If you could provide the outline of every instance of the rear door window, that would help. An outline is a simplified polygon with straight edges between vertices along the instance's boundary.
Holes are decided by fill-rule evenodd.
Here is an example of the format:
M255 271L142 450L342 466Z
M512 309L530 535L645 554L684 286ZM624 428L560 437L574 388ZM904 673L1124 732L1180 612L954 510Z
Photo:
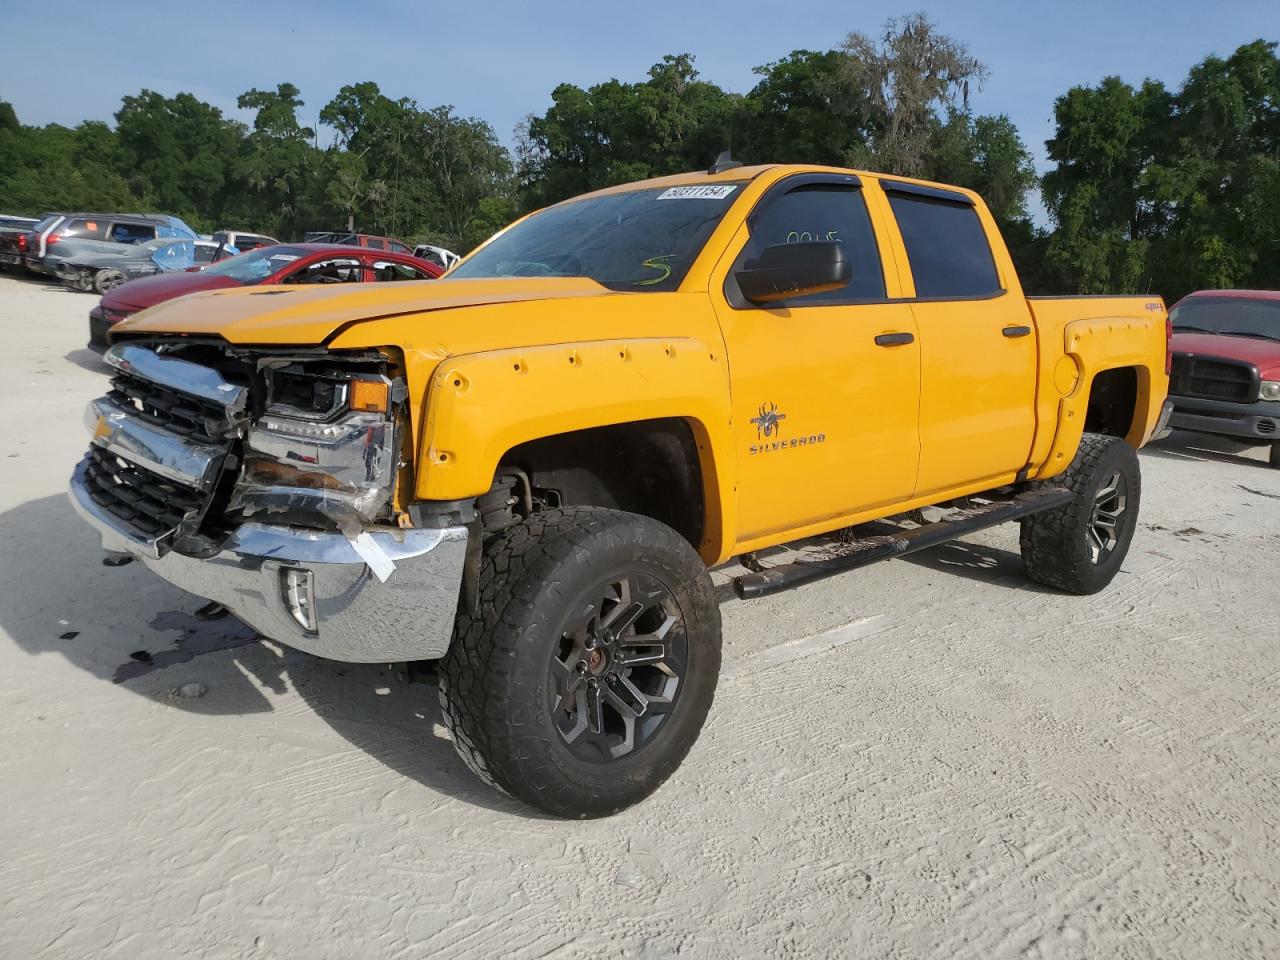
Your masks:
M388 244L390 251L405 254L410 254L411 252L407 246L396 241L389 241Z
M67 222L56 232L65 238L87 239L100 240L106 238L106 232L109 225L108 221L98 219L76 218Z
M156 237L156 227L151 224L125 223L115 223L110 226L109 238L112 242L129 244L145 242Z
M374 280L378 282L433 279L424 271L410 265L395 261L383 260L375 260L372 265L374 274Z
M886 184L889 201L903 239L914 280L916 296L921 298L944 299L992 296L1002 292L987 236L972 204L929 196L895 191Z
M833 241L843 245L854 266L852 281L847 287L788 300L788 304L799 306L846 301L883 299L886 294L880 256L861 189L836 183L803 183L767 198L749 222L750 237L738 259L735 269L748 267L768 246L819 241Z

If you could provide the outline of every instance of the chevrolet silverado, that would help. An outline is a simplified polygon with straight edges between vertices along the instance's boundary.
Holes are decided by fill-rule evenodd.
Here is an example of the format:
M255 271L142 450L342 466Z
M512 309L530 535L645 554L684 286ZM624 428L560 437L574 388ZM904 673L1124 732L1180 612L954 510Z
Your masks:
M111 392L89 404L85 422L93 440L71 479L71 501L111 551L133 557L188 592L223 604L267 637L315 655L352 662L438 661L442 710L460 756L485 781L560 817L605 816L647 797L682 763L710 710L721 659L720 603L707 569L741 557L738 593L747 599L928 546L994 523L1017 520L1029 578L1078 595L1101 591L1118 572L1135 531L1141 491L1137 450L1163 425L1170 358L1166 309L1156 296L1027 298L987 206L971 191L887 175L791 164L745 167L723 157L708 170L604 189L536 212L501 231L434 283L255 287L201 292L144 310L111 330ZM889 534L849 535L829 549L781 564L762 550L929 506L951 508L938 522L900 521Z

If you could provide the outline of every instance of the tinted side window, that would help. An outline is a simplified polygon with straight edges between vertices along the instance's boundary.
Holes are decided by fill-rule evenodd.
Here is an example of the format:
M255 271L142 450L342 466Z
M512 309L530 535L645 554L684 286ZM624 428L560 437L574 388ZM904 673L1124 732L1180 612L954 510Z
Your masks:
M90 239L105 239L107 223L101 220L81 219L74 219L65 223L56 232L67 238Z
M409 248L403 244L395 241L389 241L389 248L392 252L396 252L405 254L409 254L410 252Z
M217 247L203 244L196 244L194 250L194 258L196 263L209 263L213 262L214 256L217 251Z
M917 297L943 298L984 296L1000 292L1000 287L989 243L975 209L967 204L890 192L889 200L903 238L915 284Z
M885 290L881 261L863 196L859 190L833 185L807 184L796 187L785 194L768 199L750 224L750 237L736 263L740 267L749 266L766 247L779 244L818 241L835 241L844 245L853 264L853 278L848 287L788 300L797 306L833 301L884 299Z
M153 225L129 223L117 223L112 225L109 235L110 240L117 243L138 243L155 238L156 234L156 229Z

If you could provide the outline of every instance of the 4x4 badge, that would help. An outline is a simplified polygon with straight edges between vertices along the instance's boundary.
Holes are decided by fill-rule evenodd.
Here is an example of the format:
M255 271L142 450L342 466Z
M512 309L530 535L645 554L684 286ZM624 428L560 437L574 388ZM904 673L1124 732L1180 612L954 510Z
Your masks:
M757 426L757 438L768 438L780 433L779 422L786 418L786 414L780 412L776 403L769 402L759 407L759 416L751 419L751 423Z

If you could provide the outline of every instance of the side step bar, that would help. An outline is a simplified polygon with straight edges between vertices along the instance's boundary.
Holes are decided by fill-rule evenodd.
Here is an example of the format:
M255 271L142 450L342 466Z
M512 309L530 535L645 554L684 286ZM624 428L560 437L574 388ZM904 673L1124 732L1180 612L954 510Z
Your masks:
M1073 497L1069 490L1059 487L1048 487L998 498L962 511L947 519L887 536L874 536L835 546L827 555L765 569L738 577L735 581L736 592L743 599L758 598L872 563L929 548L979 530L1022 518L1066 503Z

